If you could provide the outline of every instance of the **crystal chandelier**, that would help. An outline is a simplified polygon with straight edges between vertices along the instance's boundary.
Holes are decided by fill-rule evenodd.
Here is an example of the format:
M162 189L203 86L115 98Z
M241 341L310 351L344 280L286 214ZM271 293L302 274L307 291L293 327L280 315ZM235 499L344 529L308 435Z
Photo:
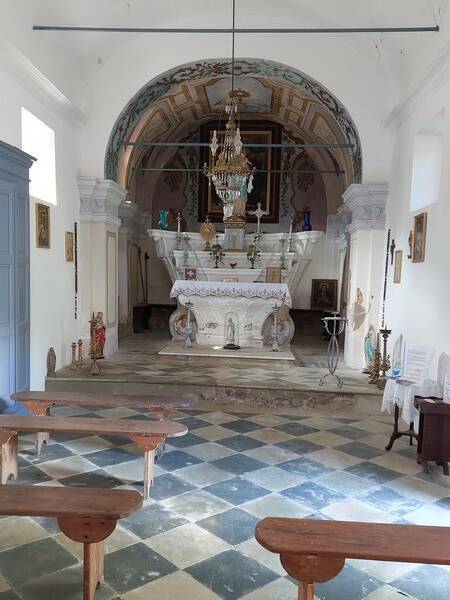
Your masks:
M253 188L254 169L245 154L240 132L238 111L240 98L243 94L241 90L234 90L235 34L235 0L233 0L233 11L231 80L231 91L225 102L225 112L228 117L224 132L218 132L214 130L210 145L211 157L210 164L205 163L203 167L203 173L209 180L209 184L213 183L217 194L225 205L232 203L240 197L242 191L246 189L249 194Z

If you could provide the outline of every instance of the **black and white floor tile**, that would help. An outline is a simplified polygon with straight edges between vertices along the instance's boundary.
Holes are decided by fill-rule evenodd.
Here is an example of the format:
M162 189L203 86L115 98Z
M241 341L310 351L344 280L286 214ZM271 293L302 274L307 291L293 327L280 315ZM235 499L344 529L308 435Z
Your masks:
M195 600L293 600L298 597L295 584L286 575L278 559L258 545L253 536L256 523L265 516L277 516L450 526L450 482L437 468L426 476L414 460L414 449L401 439L394 450L387 454L384 449L391 422L383 417L343 419L285 414L187 410L174 416L189 427L189 435L167 444L164 456L158 462L151 498L140 511L121 522L106 544L105 584L97 594L98 600L143 600L148 598ZM52 519L10 518L0 519L0 600L73 600L81 598L81 546L66 539ZM31 452L31 438L22 437L19 480L13 485L21 484L142 488L143 461L138 449L125 438L116 436L57 435L38 459ZM351 560L336 580L317 587L317 600L448 600L450 596L450 568ZM103 417L134 418L144 415L129 409L107 409L88 414ZM81 416L83 409L62 409L58 413Z

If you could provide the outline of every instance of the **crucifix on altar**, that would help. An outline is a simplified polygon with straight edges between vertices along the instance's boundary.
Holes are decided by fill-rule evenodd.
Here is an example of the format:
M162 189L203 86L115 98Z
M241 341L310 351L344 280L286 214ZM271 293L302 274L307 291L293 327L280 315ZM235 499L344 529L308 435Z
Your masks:
M256 233L259 237L260 233L260 230L261 220L263 216L268 216L270 212L262 210L262 206L260 202L258 202L257 205L257 209L254 211L248 211L248 214L257 218L257 231Z

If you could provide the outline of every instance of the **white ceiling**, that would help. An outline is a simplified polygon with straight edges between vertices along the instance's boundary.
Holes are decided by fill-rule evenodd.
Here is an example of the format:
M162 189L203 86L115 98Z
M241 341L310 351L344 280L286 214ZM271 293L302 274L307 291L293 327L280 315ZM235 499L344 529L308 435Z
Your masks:
M74 70L74 75L82 74L88 78L97 66L125 48L138 36L156 34L132 34L53 32L31 32L31 25L63 25L161 27L165 26L186 27L227 26L231 25L231 0L22 0L18 2L0 0L0 31L18 46L29 58L44 61L45 48L65 59L67 68ZM385 70L387 82L397 96L406 90L413 79L448 41L450 28L446 23L450 19L447 11L449 0L280 0L237 0L237 26L254 27L298 26L302 27L413 26L443 24L442 33L400 34L345 34L349 44L353 45L355 52L367 53L368 69L371 61ZM309 35L308 40L320 51L321 35ZM280 42L267 36L267 58L271 58L269 45ZM49 64L57 60L56 56L48 59ZM189 37L183 37L183 43L189 43ZM239 55L239 35L237 41L237 55ZM223 39L218 44L223 48ZM215 55L223 55L222 50Z

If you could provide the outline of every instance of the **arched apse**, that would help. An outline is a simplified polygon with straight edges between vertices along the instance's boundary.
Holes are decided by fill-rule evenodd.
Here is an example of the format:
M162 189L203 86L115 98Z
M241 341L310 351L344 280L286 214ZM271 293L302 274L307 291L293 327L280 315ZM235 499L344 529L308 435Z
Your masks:
M229 59L208 59L181 65L169 70L150 81L130 100L115 123L108 142L105 159L105 177L116 181L124 187L128 188L133 165L139 164L144 154L142 147L127 147L122 144L128 141L150 140L167 141L178 140L192 127L192 122L202 123L219 114L223 105L216 106L206 94L202 95L201 88L206 89L213 85L227 87L231 73L231 63ZM358 131L350 115L342 103L320 83L298 70L283 64L264 59L237 59L235 66L237 87L250 78L265 88L269 83L273 87L269 106L258 107L252 98L247 109L248 115L255 116L255 112L288 125L294 136L307 142L318 143L352 143L351 149L322 152L324 167L334 162L346 171L346 184L361 182L362 170L362 152ZM174 100L180 90L193 101L180 108Z

